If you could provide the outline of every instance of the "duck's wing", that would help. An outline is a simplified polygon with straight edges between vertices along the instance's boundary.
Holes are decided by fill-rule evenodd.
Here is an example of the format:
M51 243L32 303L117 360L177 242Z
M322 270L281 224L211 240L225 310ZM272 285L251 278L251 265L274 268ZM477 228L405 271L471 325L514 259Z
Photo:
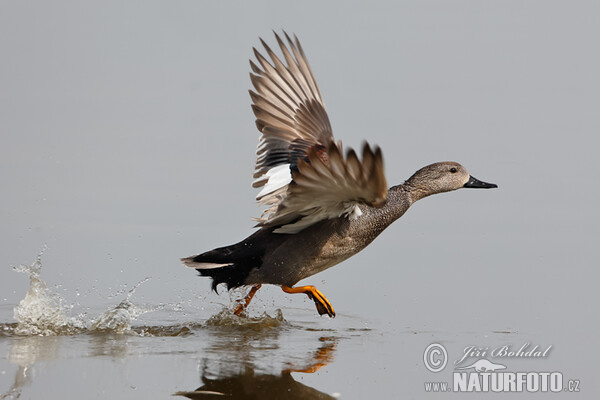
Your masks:
M309 152L307 159L298 160L296 169L292 171L293 182L288 185L285 197L279 203L276 210L260 221L259 226L278 226L275 233L295 233L321 220L340 217L357 218L363 213L357 205L364 204L375 207L384 206L387 195L387 186L384 172L381 148L376 147L374 151L365 142L361 161L353 150L349 149L345 158L336 144L332 142L327 149L312 148Z
M253 102L252 109L256 117L257 128L262 134L257 149L257 156L253 187L264 187L256 199L264 198L276 184L271 178L275 173L272 169L286 165L295 166L296 159L304 157L308 154L309 149L316 145L327 146L333 139L332 129L316 82L297 38L295 43L285 34L289 49L278 34L274 34L285 59L285 65L261 38L261 41L272 63L253 48L258 65L250 60L252 71L250 78L256 91L249 91Z
M267 207L257 226L280 226L275 232L297 232L322 219L331 218L356 212L356 203L375 205L385 202L386 187L380 148L373 152L367 145L364 149L362 163L353 151L349 151L346 158L342 157L341 143L335 144L331 127L320 92L298 39L293 40L284 33L288 45L275 33L276 38L285 60L284 64L261 38L261 41L271 62L254 49L258 65L251 61L251 80L256 92L250 90L257 127L262 134L258 146L253 186L261 189L256 200Z

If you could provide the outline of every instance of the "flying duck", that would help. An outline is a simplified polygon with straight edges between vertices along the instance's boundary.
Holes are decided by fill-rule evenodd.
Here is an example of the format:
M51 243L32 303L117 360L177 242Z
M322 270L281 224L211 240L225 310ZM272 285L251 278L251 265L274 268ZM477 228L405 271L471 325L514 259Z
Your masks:
M237 316L245 309L262 284L279 285L285 293L303 293L313 300L320 315L335 316L335 311L325 296L313 286L294 286L301 280L336 265L362 250L393 222L402 216L413 203L429 195L465 188L496 188L497 185L480 181L470 175L463 166L455 162L439 162L421 168L402 184L387 188L381 148L364 143L360 158L352 148L344 153L341 143L335 141L322 97L297 36L293 40L284 32L285 41L275 32L275 38L283 55L283 60L260 38L269 59L253 48L257 63L250 61L251 71L250 77L254 90L249 91L257 127L261 135L258 143L253 186L260 189L256 199L259 204L266 207L256 226L259 230L240 242L181 259L184 264L213 279L211 288L216 291L219 284L224 283L228 290L245 285L252 286L246 297L240 300L234 312Z

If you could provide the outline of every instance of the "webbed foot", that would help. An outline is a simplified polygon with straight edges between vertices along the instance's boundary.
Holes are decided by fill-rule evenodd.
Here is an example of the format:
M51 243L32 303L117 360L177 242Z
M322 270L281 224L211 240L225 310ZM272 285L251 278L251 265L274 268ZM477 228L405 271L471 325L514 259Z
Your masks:
M284 292L289 293L305 293L308 297L314 301L318 312L321 315L327 314L329 317L334 318L336 314L331 304L323 294L313 286L308 286L296 287L294 288L282 285L281 287Z

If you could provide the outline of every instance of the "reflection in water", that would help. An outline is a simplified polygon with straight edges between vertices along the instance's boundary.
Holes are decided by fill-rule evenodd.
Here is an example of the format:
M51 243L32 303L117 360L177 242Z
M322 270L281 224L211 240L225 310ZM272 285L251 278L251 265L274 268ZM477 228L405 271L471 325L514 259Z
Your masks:
M0 395L0 399L11 398L19 398L24 387L30 384L32 380L32 368L35 362L55 359L59 351L62 338L55 336L46 337L42 336L14 338L10 347L8 358L9 362L18 365L13 384L8 391Z
M221 368L218 368L223 375L216 377L212 377L211 368L211 363L223 363L219 360L204 359L202 370L202 386L193 391L181 391L173 394L193 399L205 399L220 398L224 396L237 399L334 399L335 397L324 393L296 381L292 376L291 372L314 372L332 361L338 338L322 337L318 340L322 343L307 360L294 364L288 363L288 367L276 374L270 373L257 373L254 363L248 360L231 365L229 371L234 372L229 374Z
M208 399L226 397L237 399L336 399L334 397L307 386L299 382L295 381L289 372L284 372L279 376L274 375L256 374L252 369L248 369L242 374L227 378L217 379L210 379L202 377L203 385L194 391L186 392L178 392L174 394L192 399Z
M312 360L313 360L312 364L305 368L301 369L294 369L290 366L289 372L298 372L311 373L315 372L326 365L333 361L333 356L336 344L338 339L329 337L322 337L318 340L324 342L322 346L316 350Z

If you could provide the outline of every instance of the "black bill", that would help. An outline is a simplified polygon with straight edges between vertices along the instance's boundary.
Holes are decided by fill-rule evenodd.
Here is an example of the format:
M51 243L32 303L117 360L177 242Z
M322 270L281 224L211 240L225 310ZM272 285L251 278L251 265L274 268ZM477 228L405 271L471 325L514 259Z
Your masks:
M469 188L495 188L499 187L496 184L484 182L477 179L472 176L470 176L468 182L464 184L464 186L462 187Z

